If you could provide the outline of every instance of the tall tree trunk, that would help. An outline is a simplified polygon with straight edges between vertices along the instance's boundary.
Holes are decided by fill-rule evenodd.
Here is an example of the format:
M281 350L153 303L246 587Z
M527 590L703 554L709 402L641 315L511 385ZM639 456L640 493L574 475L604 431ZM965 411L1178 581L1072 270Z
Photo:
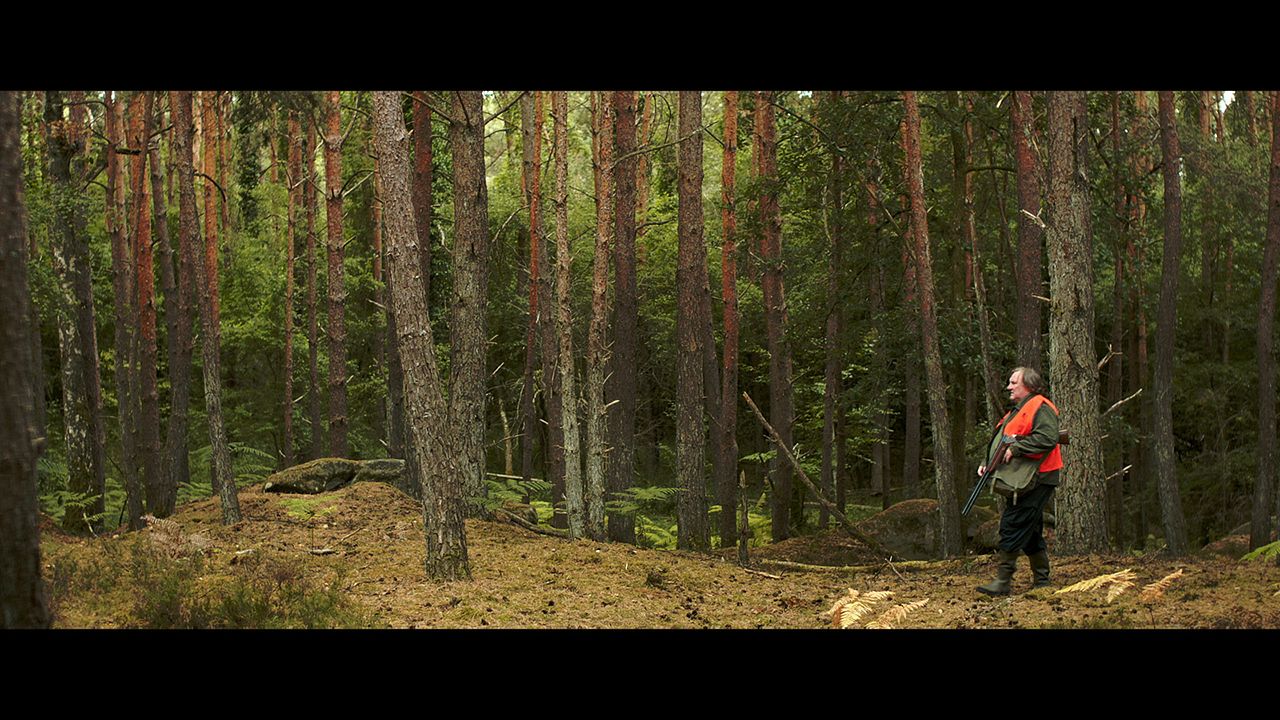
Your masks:
M611 496L629 489L635 485L635 444L638 304L636 284L636 162L635 95L634 91L619 91L612 94L615 116L615 147L617 159L614 169L616 199L614 256L615 276L614 340L610 374L606 382L606 392L610 403L617 403L616 411L610 415L613 455L610 459L608 490ZM634 543L636 539L634 517L610 513L608 521L608 533L611 540Z
M1176 472L1173 444L1172 414L1174 341L1182 240L1181 235L1181 154L1174 112L1172 92L1162 91L1159 95L1159 105L1164 185L1164 242L1161 291L1157 316L1155 364L1153 382L1154 406L1153 446L1162 518L1168 552L1176 556L1186 555L1189 549Z
M640 222L636 232L637 239L643 237L648 227L646 223L649 197L649 152L643 152L635 159L636 215ZM652 133L652 123L657 93L640 93L640 101L642 106L637 147L642 150L647 149L651 143Z
M373 300L377 308L387 308L387 299L384 291L385 285L382 204L382 189L375 147L376 128L370 123L370 135L367 147L367 151L374 160L373 167L373 196L371 200L372 240L372 251L371 266L374 283ZM378 397L375 427L380 425L378 434L380 439L384 432L389 436L391 432L390 415L390 397ZM387 370L390 350L384 341L389 338L388 334L375 332L373 336L373 354L377 367ZM390 344L394 344L394 338L390 338Z
M1040 175L1037 158L1033 149L1034 119L1031 92L1016 91L1011 106L1012 129L1014 141L1019 205L1018 226L1017 298L1018 318L1018 364L1034 368L1043 368L1041 302L1035 297L1042 295L1043 233L1041 226L1027 213L1040 218Z
M1106 403L1108 407L1122 399L1124 364L1125 245L1128 236L1127 207L1128 195L1123 177L1124 161L1121 148L1120 93L1115 91L1111 95L1112 172L1115 189L1113 260L1113 306L1107 377ZM1123 452L1125 443L1113 441L1113 447L1117 449L1120 469L1109 475L1106 482L1108 533L1113 544L1120 548L1124 548L1124 514L1123 495L1124 463Z
M420 91L414 94L412 115L414 124L413 137L414 162L412 180L412 195L415 225L418 236L418 261L423 280L423 298L429 312L431 279L431 223L433 198L432 133L432 111L426 102L427 92Z
M770 359L770 421L784 444L792 446L793 405L790 355L786 334L785 292L782 271L781 238L781 220L777 197L778 190L776 125L774 116L773 93L757 92L755 115L755 143L757 147L758 171L762 189L759 203L762 229L761 256L763 267L763 292ZM790 538L790 510L792 491L792 470L783 453L778 452L771 463L771 474L774 478L772 525L773 541Z
M209 300L213 303L215 316L220 317L220 301L219 288L216 280L218 276L218 250L220 246L217 224L218 212L217 188L213 181L216 170L217 126L217 92L211 91L200 92L200 126L202 169L205 176L204 185L204 197L205 259L204 264L206 277L215 279L213 285L207 289L210 294ZM206 288L200 288L198 292L205 292Z
M877 327L872 373L874 378L878 379L878 391L875 398L880 409L876 416L877 431L872 451L872 472L871 483L873 494L880 493L882 509L890 507L890 481L891 475L889 467L890 451L889 445L891 416L888 410L885 389L888 377L887 344L883 332ZM867 220L870 228L871 246L876 248L871 280L871 317L880 317L885 310L886 272L882 253L879 193L878 176L880 167L876 156L867 159L867 177L866 184L868 211Z
M321 389L318 363L319 347L317 280L318 269L316 253L317 237L315 230L315 221L317 213L317 189L314 172L316 143L316 127L313 121L307 120L307 134L302 154L304 166L302 191L305 197L307 230L307 298L309 365L308 402L308 413L311 429L311 459L322 457L324 453L324 433Z
M525 484L532 479L534 437L538 431L534 390L535 363L537 358L538 296L540 265L538 260L541 222L540 213L541 127L540 112L535 125L535 105L540 109L540 104L535 99L538 95L537 90L523 94L521 101L522 167L522 190L529 213L530 236L528 320L526 334L524 379L521 397L522 474Z
M726 91L724 95L724 148L722 160L722 295L724 318L721 405L719 430L722 435L719 450L722 456L716 479L717 501L721 508L720 519L721 547L730 547L738 541L738 531L735 510L738 506L738 485L736 476L738 451L736 430L737 426L739 319L737 295L736 198L735 190L738 137L738 91Z
M154 514L164 505L165 492L160 465L159 409L156 375L157 362L156 311L154 300L154 270L149 189L146 166L147 151L152 125L153 93L144 92L133 97L130 103L129 146L139 154L131 156L131 190L133 197L133 243L138 334L137 339L138 405L137 428L139 465L148 511Z
M587 375L585 390L587 423L585 454L586 533L591 539L602 541L606 539L604 514L607 449L607 412L604 395L604 386L609 354L606 335L609 310L608 286L610 242L613 220L613 203L610 167L613 161L613 111L606 94L592 92L594 142L593 169L597 219L592 278L592 310L588 334Z
M196 249L198 226L194 196L190 208L181 204L181 183L179 183L179 225L177 254L174 260L177 270L177 299L175 305L166 305L177 310L176 352L170 361L173 396L166 448L172 463L175 488L190 483L190 463L188 451L189 414L196 305L195 269L192 263L197 261ZM174 184L173 176L177 171L175 156L178 140L175 128L170 140L170 159L168 185ZM176 127L179 96L175 91L169 91L170 123ZM189 211L190 219L184 216Z
M296 114L291 112L287 127L287 177L288 193L286 267L284 310L284 386L282 414L284 419L283 436L283 467L289 467L295 464L293 429L293 390L294 274L296 240L303 210L301 203L305 181L302 176L302 139L301 124Z
M33 369L40 359L30 356L31 345L30 334L39 330L29 323L32 317L27 282L26 226L20 134L20 101L17 92L0 92L0 299L6 310L0 314L0 340L6 352L0 354L0 436L5 439L0 445L0 628L44 628L50 625L41 573L39 541L36 462L44 444L36 421L36 396L43 391L36 387Z
M159 518L173 514L178 486L189 481L189 464L186 435L190 388L191 354L191 333L189 305L183 296L190 277L181 277L182 286L175 274L173 253L169 229L164 170L160 160L160 142L158 138L148 148L151 187L157 246L160 251L161 286L165 311L166 334L170 396L170 408L161 460L160 474L162 491L150 511ZM157 108L159 125L165 126L163 111ZM189 271L180 268L184 276Z
M463 518L462 483L464 458L457 440L462 430L450 421L452 413L445 402L441 377L437 368L432 330L425 305L419 301L423 294L421 274L414 272L419 256L411 200L408 133L403 123L403 110L398 92L374 92L374 120L385 195L384 217L386 221L388 262L395 313L396 332L403 363L409 432L413 438L408 450L417 454L422 492L426 544L425 569L429 577L446 580L467 579L470 575ZM482 119L473 117L473 123L459 133L481 127Z
M701 201L702 170L701 93L697 91L679 91L678 132L680 139L678 169L678 254L677 277L678 311L677 316L676 465L680 491L677 497L678 549L709 551L705 471L704 380L703 372L704 340L701 324L702 314L700 308L706 262Z
M922 497L920 469L922 439L921 414L921 389L922 371L920 358L923 354L922 347L916 343L920 336L919 295L919 280L917 264L911 257L909 248L915 247L915 225L908 220L901 254L904 271L903 292L903 304L907 307L908 343L904 365L905 375L905 386L904 413L905 417L903 473L903 498L908 499ZM898 204L905 209L909 208L909 201L904 195ZM900 135L905 140L907 133L904 120L900 128Z
M558 364L561 381L561 416L564 440L565 474L565 499L570 538L584 535L585 514L582 479L581 450L578 425L576 374L574 366L572 320L569 295L571 266L568 227L568 115L567 92L555 90L552 94L552 110L554 130L556 239L556 258L557 262L555 320L558 343Z
M568 528L567 514L559 511L559 504L565 502L566 492L565 482L566 470L561 371L559 365L558 337L556 333L553 290L553 278L547 246L544 236L537 246L536 261L539 267L536 288L538 299L537 328L539 335L544 407L547 420L544 448L545 474L551 486L553 502L557 507L551 519L552 527ZM544 93L535 93L535 132L540 139L543 131L543 111ZM541 193L540 173L535 175L534 194ZM533 230L541 235L543 231L539 213L539 223ZM534 145L539 153L541 145Z
M108 103L105 121L106 138L109 144L107 162L108 230L112 243L112 269L115 300L115 376L122 452L120 467L125 494L129 530L142 528L144 508L144 492L138 472L137 429L138 425L137 374L135 362L137 314L136 301L136 276L133 253L127 232L125 190L121 161L117 149L127 144L122 100L118 97Z
M386 202L385 185L383 181L386 160L378 155L378 149L381 145L378 135L380 129L376 120L372 126L371 138L373 143L375 163L375 175L376 215L375 222L383 240L382 249L385 289L384 297L386 317L385 339L388 394L386 413L388 453L390 457L405 459L405 472L396 484L403 492L420 501L422 497L420 480L422 473L418 463L418 453L410 450L411 435L406 427L405 396L403 366L396 330L393 278L389 269L390 251L385 242L386 234L385 214Z
M351 453L347 437L348 420L345 305L346 295L344 273L343 198L341 148L342 142L340 95L339 91L329 91L326 98L325 135L326 215L328 235L328 307L327 330L329 345L329 455L337 457L346 457Z
M833 147L827 186L827 197L822 211L826 220L829 248L827 271L827 295L826 299L824 397L821 485L828 498L836 498L839 470L836 454L841 418L839 398L842 392L841 373L843 361L840 343L843 322L839 277L844 264L843 251L842 175L843 171L843 157ZM820 510L819 527L826 528L829 522L828 511L825 505ZM840 91L831 91L830 101L834 111L840 100Z
M485 178L483 97L480 91L453 93L450 132L453 172L455 235L453 251L453 287L451 312L450 419L459 434L457 439L463 498L484 498L486 494L485 435L487 329L485 306L488 290L490 247L487 193Z
M1089 133L1084 92L1055 92L1049 94L1049 220L1046 235L1050 274L1050 375L1056 401L1061 410L1061 425L1072 433L1072 443L1061 450L1065 466L1057 502L1059 550L1065 554L1104 552L1108 549L1098 392L1098 370L1094 347L1092 238L1086 169Z
M211 467L215 490L220 498L223 525L230 525L241 519L221 405L221 385L219 365L220 343L218 307L214 300L218 277L208 274L207 266L195 256L198 252L197 226L191 141L194 130L191 107L191 92L178 91L175 113L175 138L180 190L180 232L184 239L191 238L196 241L184 247L193 254L189 261L194 270L194 283L200 294L201 336L206 412L208 416L211 448Z
M63 527L72 533L91 529L89 518L103 513L105 486L104 436L89 248L82 207L75 199L77 195L71 172L72 163L85 148L75 142L70 123L63 118L63 100L60 92L50 91L45 94L44 123L47 179L55 214L56 241L52 243L54 267L58 282L59 304L57 315L67 448L68 490L74 497L64 508Z
M1272 111L1272 146L1269 182L1267 233L1261 275L1261 295L1259 304L1256 342L1259 377L1258 394L1259 409L1258 422L1258 467L1251 514L1250 545L1252 550L1269 542L1272 528L1269 519L1272 508L1271 498L1276 486L1276 363L1273 344L1275 329L1277 271L1277 256L1280 252L1280 91L1269 94Z
M914 241L913 256L919 285L921 330L923 340L925 369L934 451L935 478L941 519L941 552L944 557L955 556L963 551L963 538L954 483L954 459L949 449L950 427L946 402L946 387L942 371L941 356L937 333L937 319L934 304L934 286L931 264L921 160L920 121L917 99L914 91L904 91L903 98L906 109L906 133L904 143L906 154L905 174L911 197L911 222Z

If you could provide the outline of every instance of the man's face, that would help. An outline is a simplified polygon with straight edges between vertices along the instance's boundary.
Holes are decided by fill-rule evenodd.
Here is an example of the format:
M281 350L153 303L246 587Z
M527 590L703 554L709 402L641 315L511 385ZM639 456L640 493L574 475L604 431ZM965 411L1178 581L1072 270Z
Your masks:
M1022 372L1016 371L1010 376L1007 388L1010 393L1010 400L1014 402L1019 402L1030 394L1030 390L1022 383Z

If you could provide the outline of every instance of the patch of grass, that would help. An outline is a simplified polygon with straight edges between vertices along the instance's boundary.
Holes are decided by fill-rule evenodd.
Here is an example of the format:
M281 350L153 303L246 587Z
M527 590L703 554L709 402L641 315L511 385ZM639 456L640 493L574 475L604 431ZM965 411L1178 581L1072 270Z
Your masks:
M304 497L296 497L282 498L280 502L289 516L306 521L310 520L317 516L325 517L337 513L337 505L329 505L322 508L317 507L330 499L318 496L306 496Z

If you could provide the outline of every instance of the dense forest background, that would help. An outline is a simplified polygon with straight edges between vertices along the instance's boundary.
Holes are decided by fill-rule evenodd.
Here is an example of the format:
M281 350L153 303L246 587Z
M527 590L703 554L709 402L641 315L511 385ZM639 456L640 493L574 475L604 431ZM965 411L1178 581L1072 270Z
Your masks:
M1084 543L1119 549L1197 548L1262 514L1271 530L1274 441L1274 368L1274 251L1267 249L1274 98L1252 91L1152 93L874 92L482 93L399 93L393 115L380 115L378 93L117 92L17 93L38 421L45 443L37 468L40 509L70 531L101 533L317 457L368 458L411 455L410 364L387 313L414 312L395 302L388 262L401 225L413 231L401 268L419 278L439 376L462 376L468 348L483 346L482 398L446 420L481 432L482 482L458 476L455 490L470 514L520 501L556 511L550 524L595 537L606 525L594 502L603 496L610 536L656 547L714 548L736 543L744 505L755 544L837 522L806 494L738 393L747 392L793 448L800 466L840 509L930 496L962 501L1005 400L1004 379L1017 364L1042 368L1054 390L1072 381L1055 360L1054 312L1088 312L1091 377L1097 456L1074 458L1104 524ZM625 441L633 470L624 484L592 489L592 452L615 466ZM1168 342L1171 453L1161 453L1160 340ZM634 306L630 366L619 363L617 313ZM388 181L390 148L400 148L408 185ZM634 439L620 442L615 415L630 402ZM463 265L462 242L480 247L481 266ZM625 233L634 237L633 267L618 253ZM1080 307L1057 310L1058 281ZM383 216L409 208L413 225ZM76 367L67 343L88 349ZM411 188L413 206L388 196ZM458 310L471 297L483 318ZM446 396L469 392L456 378Z

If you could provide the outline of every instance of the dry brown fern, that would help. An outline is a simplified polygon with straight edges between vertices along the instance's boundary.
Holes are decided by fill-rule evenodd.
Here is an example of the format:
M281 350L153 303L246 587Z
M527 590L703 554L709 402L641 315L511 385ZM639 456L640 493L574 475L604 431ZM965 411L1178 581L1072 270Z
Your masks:
M844 629L851 627L868 614L875 604L893 595L893 591L875 591L863 593L850 588L847 594L836 600L829 612L833 627Z
M1113 573L1106 574L1091 578L1057 590L1055 594L1093 590L1105 586L1109 586L1106 602L1110 602L1134 585L1136 576L1130 568Z
M881 614L879 617L865 626L868 629L891 629L911 612L922 607L929 602L927 598L922 600L897 605Z
M1179 569L1163 578L1147 585L1143 589L1140 595L1139 600L1144 603L1152 603L1161 598L1166 590L1178 579L1183 576L1183 568Z

